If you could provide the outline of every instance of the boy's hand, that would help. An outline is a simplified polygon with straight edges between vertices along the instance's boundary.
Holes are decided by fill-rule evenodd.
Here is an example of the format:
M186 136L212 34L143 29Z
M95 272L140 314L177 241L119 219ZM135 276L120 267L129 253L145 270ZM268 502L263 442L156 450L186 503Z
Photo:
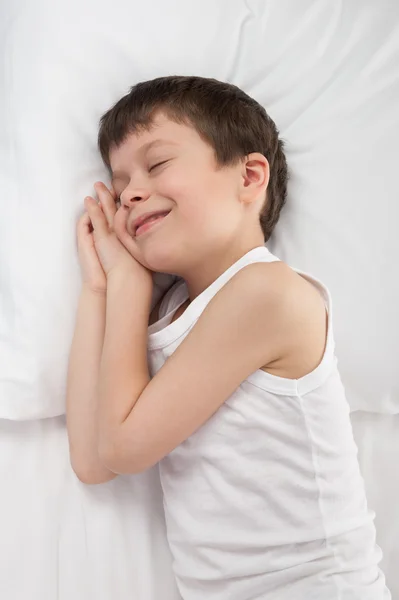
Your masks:
M79 260L84 284L88 289L96 293L105 295L107 282L105 274L100 261L98 257L94 242L93 230L88 212L85 212L80 218L77 224L77 240Z
M123 277L138 277L143 280L148 281L152 285L152 278L151 273L132 256L117 237L113 229L114 218L117 210L115 203L115 194L108 189L103 183L97 182L94 186L99 198L99 203L93 198L89 196L85 198L85 205L92 228L92 238L95 250L101 267L107 280L111 274L117 273Z

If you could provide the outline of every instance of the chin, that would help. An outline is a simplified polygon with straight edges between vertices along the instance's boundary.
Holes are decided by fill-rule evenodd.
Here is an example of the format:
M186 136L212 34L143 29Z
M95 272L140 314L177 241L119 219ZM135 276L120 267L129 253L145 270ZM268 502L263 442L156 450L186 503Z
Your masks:
M156 243L154 239L154 243L149 243L137 250L137 255L133 255L135 259L148 269L154 272L172 274L178 274L180 270L181 260L182 253L177 251L175 245L170 245L163 243Z

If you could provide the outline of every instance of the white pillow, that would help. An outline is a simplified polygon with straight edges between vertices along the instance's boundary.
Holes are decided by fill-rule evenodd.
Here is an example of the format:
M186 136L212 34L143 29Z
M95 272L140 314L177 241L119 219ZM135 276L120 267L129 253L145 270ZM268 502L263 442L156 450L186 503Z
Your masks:
M394 168L398 119L395 102L398 98L397 64L399 8L388 0L372 4L359 0L344 4L309 0L271 0L267 2L220 0L131 2L127 0L98 0L24 3L7 0L2 6L0 37L1 70L0 159L1 210L0 235L0 418L27 419L53 416L64 412L66 369L80 282L75 239L75 223L85 195L92 192L92 182L107 177L95 147L99 116L137 81L167 74L195 74L234 82L266 106L287 141L287 153L292 173L290 195L286 211L271 244L272 250L294 266L309 270L330 285L335 303L335 327L340 364L353 406L379 411L398 411L398 376L394 370L394 356L399 350L395 313L399 295L395 274L397 250Z

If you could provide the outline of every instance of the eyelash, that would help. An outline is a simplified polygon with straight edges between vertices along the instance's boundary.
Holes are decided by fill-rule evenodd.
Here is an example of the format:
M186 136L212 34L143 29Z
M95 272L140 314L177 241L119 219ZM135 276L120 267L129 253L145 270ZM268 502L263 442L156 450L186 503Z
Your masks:
M157 163L150 168L149 167L149 172L151 172L156 168L166 163L167 162L169 161L167 160L163 160L165 161L162 161L158 163Z

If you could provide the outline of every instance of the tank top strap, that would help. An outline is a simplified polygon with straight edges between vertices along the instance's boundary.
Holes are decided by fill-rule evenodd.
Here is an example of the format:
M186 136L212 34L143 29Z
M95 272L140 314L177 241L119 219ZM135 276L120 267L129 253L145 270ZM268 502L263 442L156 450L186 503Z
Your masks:
M274 255L264 246L257 247L247 253L230 267L203 292L204 298L209 300L237 273L242 269L250 264L262 262L272 263L273 262L278 262L281 260Z
M178 319L171 323L170 322L175 311L187 300L189 296L187 287L184 281L177 282L167 293L161 303L159 313L160 321L149 327L149 338L148 340L149 348L154 348L159 347L178 338L193 325L198 319L203 311L211 300L226 283L239 271L250 264L261 262L276 262L280 260L276 257L264 246L253 248L232 265L195 299L191 303L182 315Z

